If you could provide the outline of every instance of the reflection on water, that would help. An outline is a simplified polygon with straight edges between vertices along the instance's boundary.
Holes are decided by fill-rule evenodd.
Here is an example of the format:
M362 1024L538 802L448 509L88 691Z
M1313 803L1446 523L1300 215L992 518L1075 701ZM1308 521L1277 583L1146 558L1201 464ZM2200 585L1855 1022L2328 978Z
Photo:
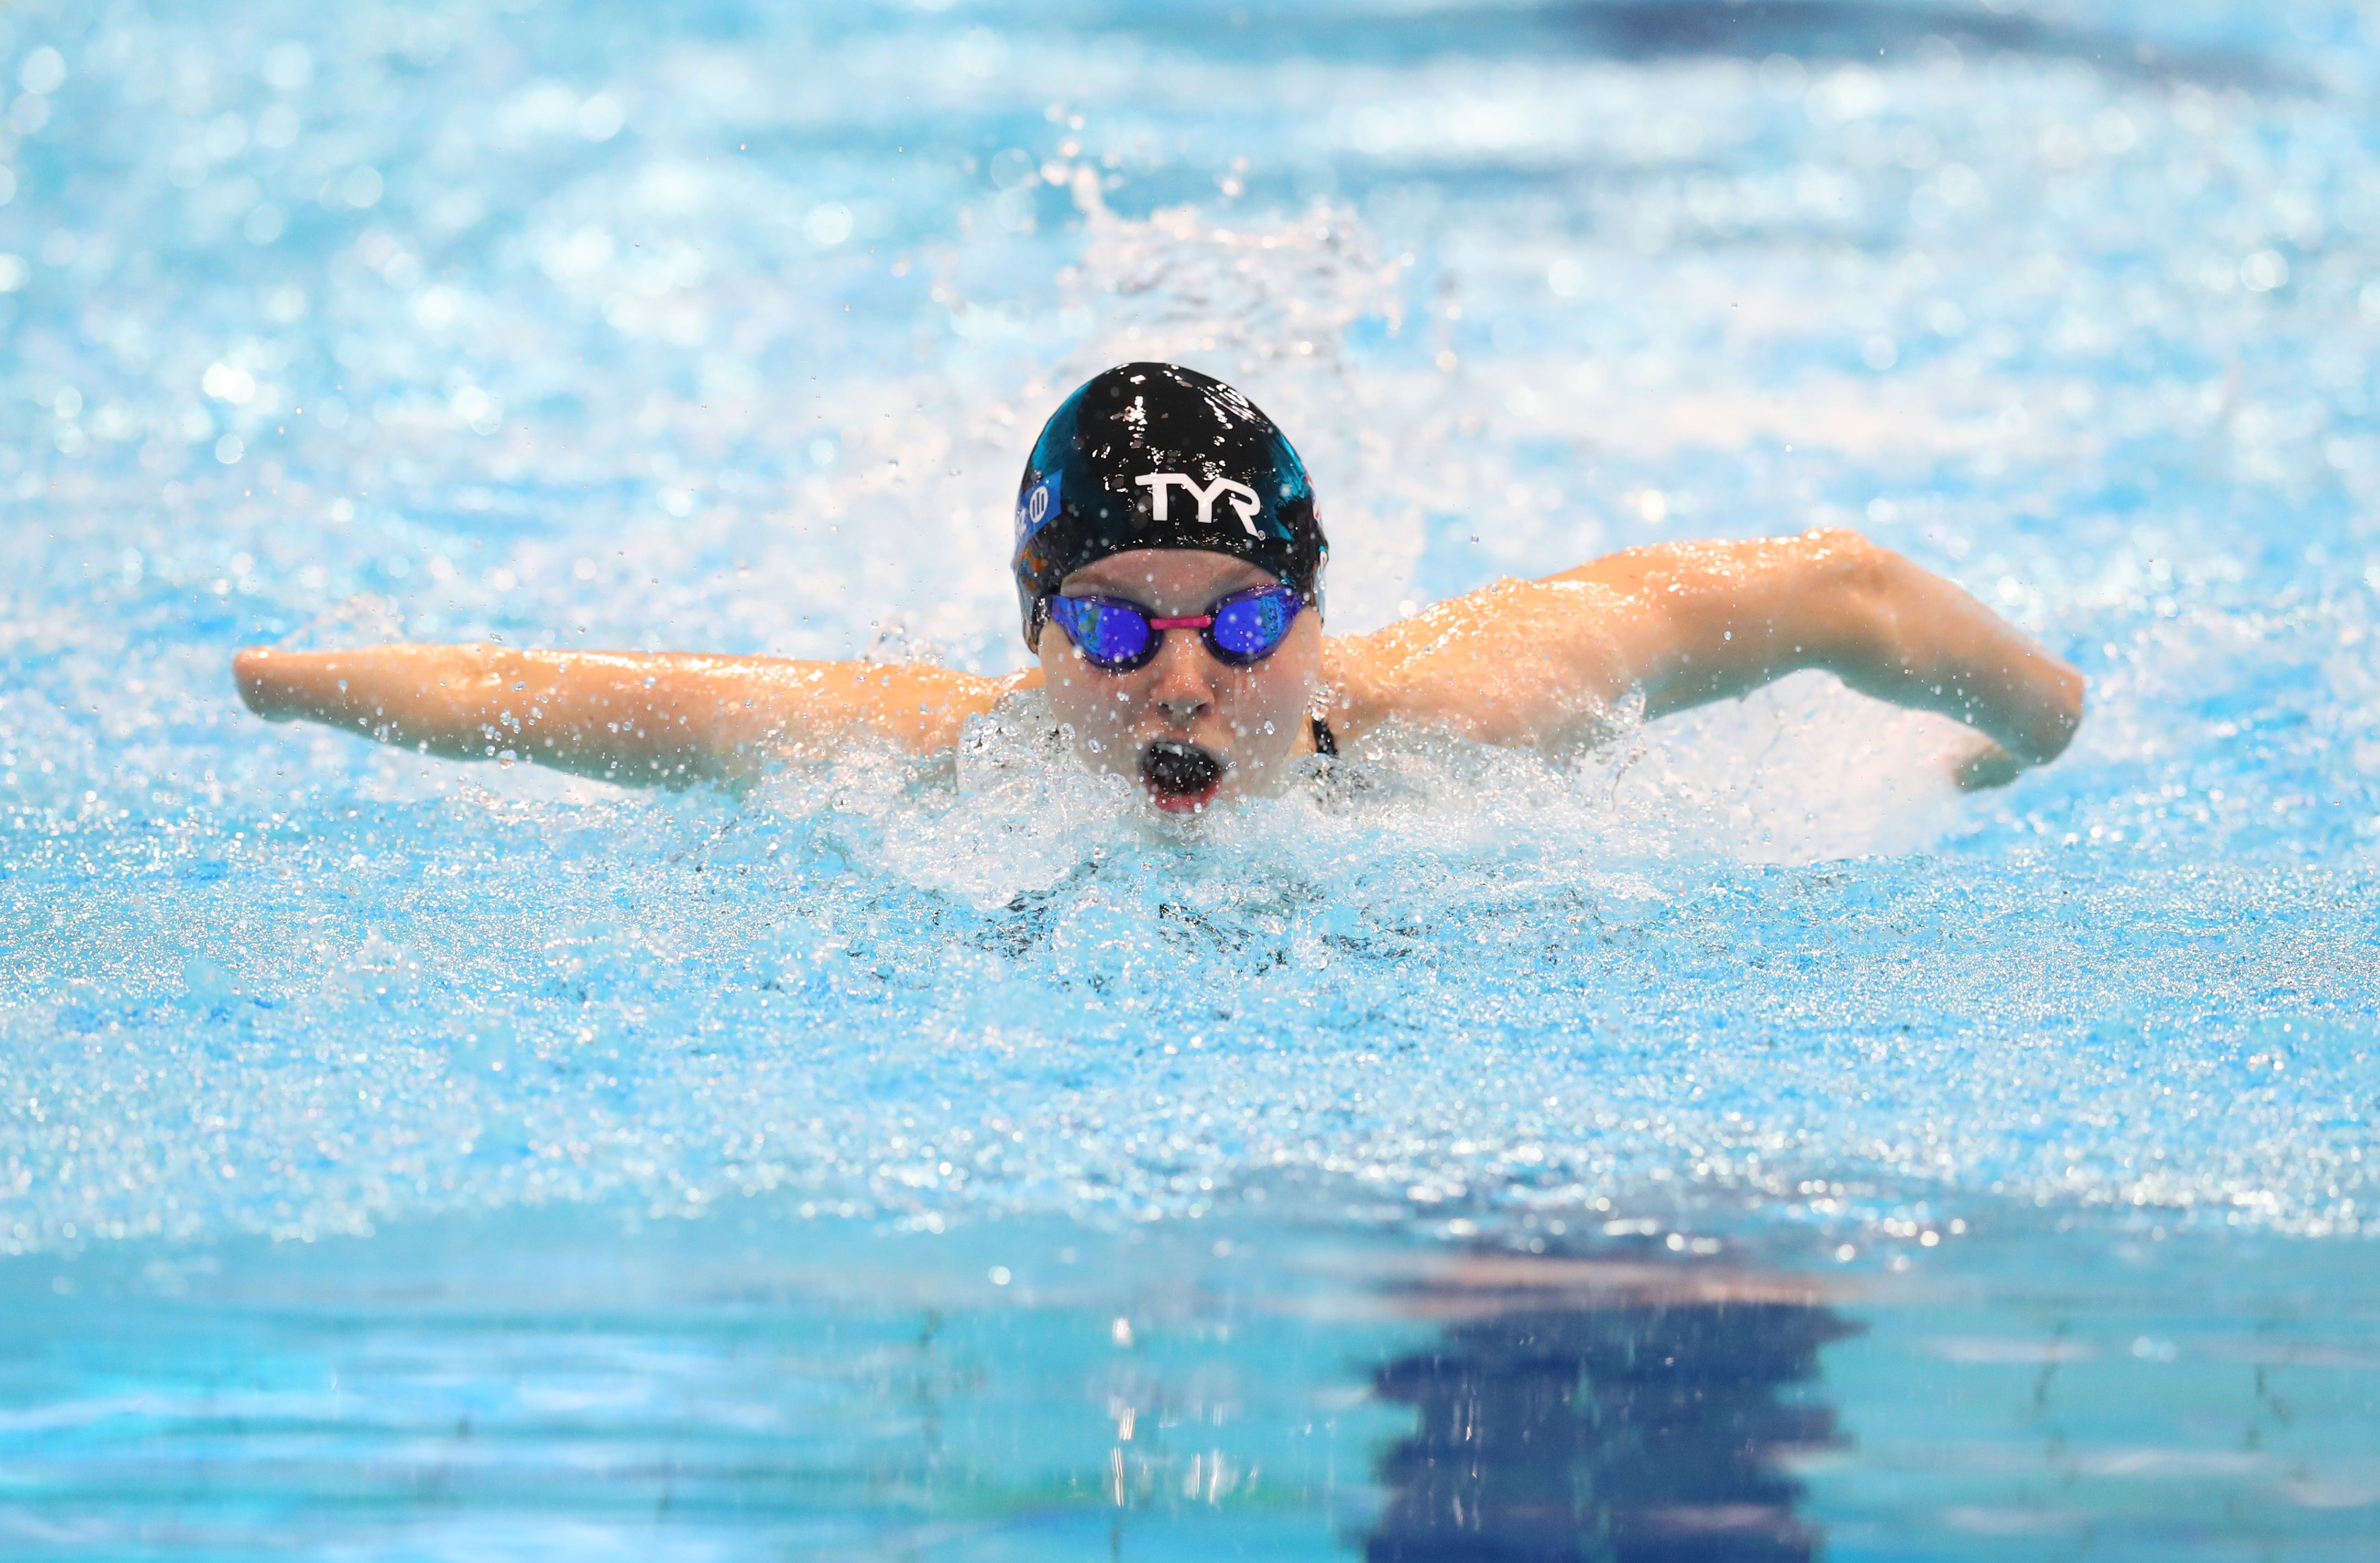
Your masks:
M1438 1342L1385 1364L1374 1378L1378 1396L1415 1409L1417 1428L1385 1454L1378 1473L1392 1497L1364 1547L1368 1563L1574 1559L1613 1563L1785 1563L1815 1557L1820 1534L1794 1511L1802 1488L1779 1461L1790 1451L1842 1445L1833 1406L1808 1399L1821 1346L1859 1331L1797 1284L1658 1265L1485 1260L1415 1292L1421 1304L1453 1315Z
M1907 1274L1755 1269L1743 1253L1528 1255L1314 1240L1289 1253L1155 1223L1117 1234L1057 1224L886 1234L871 1222L806 1220L758 1200L630 1230L589 1210L488 1213L311 1243L108 1244L0 1266L0 1558L242 1563L265 1556L378 1561L634 1558L642 1563L808 1558L942 1563L1351 1557L1376 1563L1767 1563L1828 1555L1936 1563L2109 1553L2171 1563L2370 1557L2380 1514L2380 1312L2369 1255L2346 1246L2178 1236L2116 1254L2095 1233L2046 1251L2024 1230L1941 1243Z
M2101 71L2162 79L2268 86L2285 84L2288 73L2237 49L2184 50L2124 30L2047 20L2010 8L1836 0L1787 0L1714 6L1684 0L1611 0L1560 8L1556 12L1588 46L1618 57L1647 60L1686 55L1714 55L1755 59L1781 51L1802 63L1852 60L1866 63L1901 54L1938 57L1943 50L2091 61Z

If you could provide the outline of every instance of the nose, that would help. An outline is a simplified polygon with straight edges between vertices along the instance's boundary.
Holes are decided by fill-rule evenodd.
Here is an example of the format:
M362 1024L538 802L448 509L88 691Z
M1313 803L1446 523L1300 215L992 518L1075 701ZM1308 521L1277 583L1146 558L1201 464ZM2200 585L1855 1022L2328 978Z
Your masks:
M1177 728L1187 729L1214 704L1210 677L1215 665L1197 635L1177 630L1168 633L1152 667L1154 677L1148 698Z

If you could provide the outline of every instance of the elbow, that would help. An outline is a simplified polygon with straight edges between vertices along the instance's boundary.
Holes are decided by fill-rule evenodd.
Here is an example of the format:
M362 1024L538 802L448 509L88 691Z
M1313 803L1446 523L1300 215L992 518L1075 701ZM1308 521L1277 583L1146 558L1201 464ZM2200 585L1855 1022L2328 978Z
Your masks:
M1811 561L1824 581L1846 596L1876 603L1889 602L1909 565L1902 557L1850 527L1814 528L1803 535Z
M1813 660L1839 673L1901 660L1900 613L1914 570L1900 555L1848 528L1815 528L1803 535L1815 581L1814 603L1822 605L1820 620L1810 627L1809 642L1822 649Z

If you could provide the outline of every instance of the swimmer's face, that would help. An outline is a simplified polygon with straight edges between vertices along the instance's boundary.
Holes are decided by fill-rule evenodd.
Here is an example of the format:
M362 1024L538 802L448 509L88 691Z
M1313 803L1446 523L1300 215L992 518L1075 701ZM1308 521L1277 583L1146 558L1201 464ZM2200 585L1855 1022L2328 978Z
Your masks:
M1038 648L1050 704L1087 764L1136 779L1159 808L1187 814L1226 798L1275 791L1293 759L1312 748L1306 716L1320 678L1322 637L1320 613L1310 607L1297 615L1285 640L1270 656L1245 667L1218 661L1196 629L1167 630L1156 656L1143 667L1120 672L1103 672L1085 660L1061 627L1045 625ZM1201 616L1222 596L1275 583L1275 578L1245 560L1192 550L1140 550L1111 556L1069 575L1061 589L1065 596L1101 596L1136 603L1153 617Z

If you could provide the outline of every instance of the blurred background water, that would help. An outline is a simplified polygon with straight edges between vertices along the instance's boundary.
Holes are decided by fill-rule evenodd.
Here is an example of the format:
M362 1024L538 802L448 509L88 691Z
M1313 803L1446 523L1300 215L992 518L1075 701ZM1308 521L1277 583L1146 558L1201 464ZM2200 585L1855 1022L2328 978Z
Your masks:
M0 590L0 1528L16 1556L1787 1557L2364 1557L2380 1524L2371 1263L2380 658L2375 659L2380 18L2344 5L1510 4L297 6L18 0L0 8L0 489L15 564ZM1955 729L1801 679L1560 763L1406 741L1355 757L1373 786L1355 807L1284 798L1172 839L1012 733L985 730L955 768L862 753L738 796L630 794L508 766L459 767L246 716L226 672L234 647L399 638L1021 662L1003 554L1025 442L1079 378L1133 357L1174 357L1241 383L1301 445L1331 528L1333 628L1637 542L1850 524L1955 578L2086 671L2092 714L2070 756L2003 794L1961 799L1943 778Z

